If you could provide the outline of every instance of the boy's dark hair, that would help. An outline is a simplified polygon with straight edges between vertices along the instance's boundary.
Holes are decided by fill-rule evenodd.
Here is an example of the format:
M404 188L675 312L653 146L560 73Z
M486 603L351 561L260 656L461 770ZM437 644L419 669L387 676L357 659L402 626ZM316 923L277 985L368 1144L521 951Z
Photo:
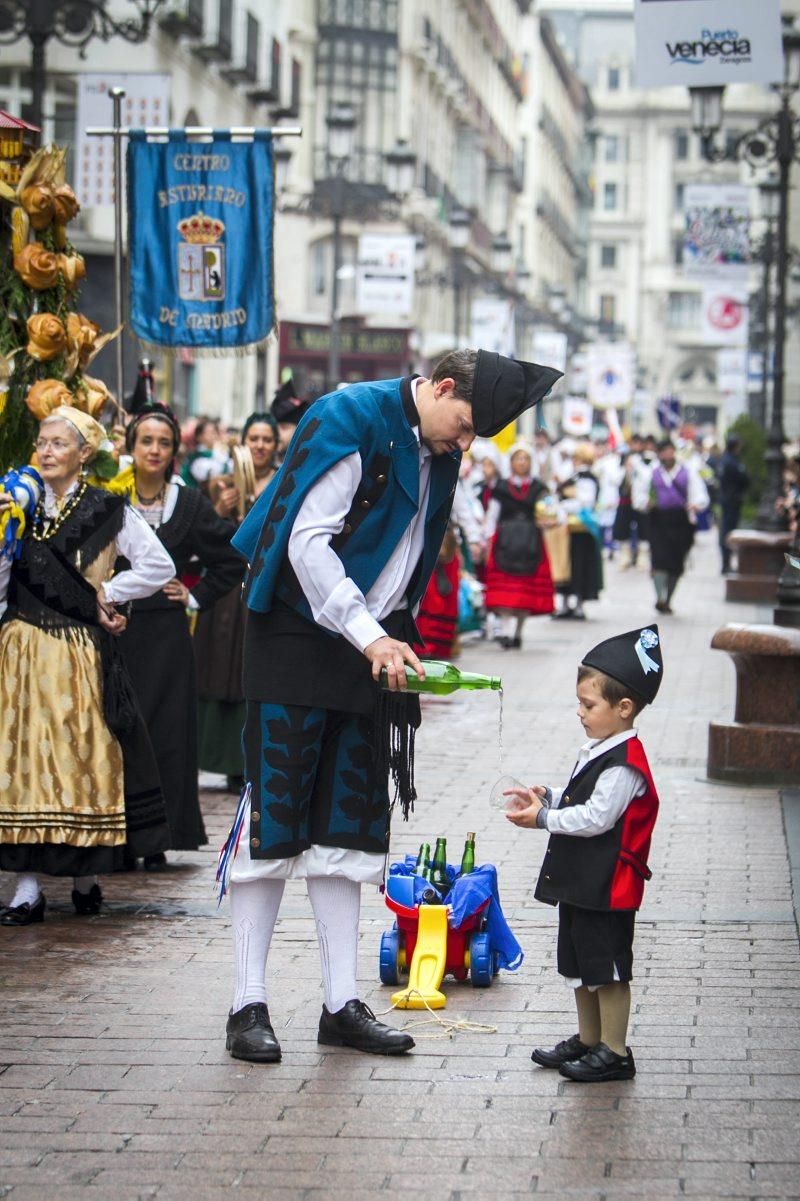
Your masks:
M474 378L477 361L477 351L472 349L462 349L449 352L435 366L430 379L434 384L446 378L452 378L455 386L455 397L472 404Z
M634 708L633 716L636 717L644 708L647 704L646 700L629 687L612 677L594 668L581 663L578 668L578 683L588 679L592 679L597 681L601 695L605 701L611 705L619 704L624 698L630 700Z

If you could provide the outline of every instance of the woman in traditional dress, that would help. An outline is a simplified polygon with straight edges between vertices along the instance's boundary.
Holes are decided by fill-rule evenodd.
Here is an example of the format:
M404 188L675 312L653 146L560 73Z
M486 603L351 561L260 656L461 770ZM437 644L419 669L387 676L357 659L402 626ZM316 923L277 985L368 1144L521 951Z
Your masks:
M220 518L200 490L181 486L171 478L174 459L180 443L180 429L174 414L164 405L156 404L142 409L127 428L127 448L132 457L132 503L158 537L176 565L171 579L155 595L134 604L129 626L121 638L121 646L156 755L171 834L169 849L194 850L207 841L199 803L197 773L197 696L194 656L187 612L208 609L242 579L245 563L230 545L231 525ZM145 857L145 870L161 870L167 862L164 853ZM190 591L180 579L190 566L203 572Z
M556 588L563 604L555 618L585 620L584 602L598 599L603 584L602 563L602 535L594 515L600 492L600 484L592 469L595 458L594 448L591 443L578 443L573 452L573 474L558 486L561 507L566 513L569 527L571 572L570 579Z
M243 785L244 764L242 742L246 711L242 680L242 656L244 636L244 608L241 598L241 586L238 580L236 586L213 607L199 616L194 637L194 646L197 665L199 705L199 769L226 776L228 789L239 793ZM237 524L270 482L277 468L278 432L277 423L270 413L256 412L249 416L243 428L241 442L252 458L253 478L252 495L241 497L239 488L225 476L215 504L217 514Z
M656 610L663 614L672 614L671 601L679 580L684 571L686 558L694 542L697 512L708 506L708 492L701 478L691 465L677 463L674 444L668 439L658 444L658 464L653 468L650 487L649 516L651 566L656 594Z
M174 575L173 563L152 532L121 496L88 486L80 476L106 437L102 426L86 414L64 405L42 421L36 446L44 490L20 542L18 558L0 558L0 611L5 609L0 634L0 870L17 873L16 891L0 920L7 927L43 921L46 903L38 875L73 876L72 898L77 914L97 913L103 898L96 877L121 865L126 844L139 855L158 853L167 844L168 833L157 767L116 643L127 621L117 607L154 593ZM114 562L122 554L130 566L112 578Z
M487 513L486 533L491 539L486 569L486 608L503 618L504 630L499 639L505 649L520 649L523 625L528 615L551 614L554 608L554 590L548 557L539 523L543 520L540 504L549 493L542 482L532 476L532 454L527 443L518 442L510 450L511 477L497 481Z

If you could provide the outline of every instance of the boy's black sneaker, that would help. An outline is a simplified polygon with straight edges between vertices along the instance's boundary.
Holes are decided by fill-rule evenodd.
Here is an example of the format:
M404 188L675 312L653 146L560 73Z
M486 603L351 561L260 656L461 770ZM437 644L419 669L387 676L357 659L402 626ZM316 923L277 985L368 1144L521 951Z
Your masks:
M578 1060L563 1063L559 1068L560 1074L573 1081L590 1083L632 1079L637 1074L634 1059L630 1047L626 1048L626 1056L621 1056L614 1052L603 1042L599 1042Z
M553 1048L549 1050L536 1047L531 1054L531 1059L540 1066L551 1069L558 1069L564 1063L580 1059L591 1049L580 1040L579 1036L575 1035L566 1040L560 1042Z

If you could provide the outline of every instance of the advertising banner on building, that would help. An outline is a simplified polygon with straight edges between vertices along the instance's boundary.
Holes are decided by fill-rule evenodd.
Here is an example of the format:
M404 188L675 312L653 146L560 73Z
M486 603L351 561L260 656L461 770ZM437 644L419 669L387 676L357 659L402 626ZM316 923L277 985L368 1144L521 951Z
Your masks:
M164 127L169 123L170 75L153 73L112 73L90 72L77 75L77 106L74 189L81 205L87 207L114 204L113 143L111 138L87 136L85 131L88 126L108 126L112 124L113 104L110 94L111 88L123 88L126 94L121 101L122 125L129 127Z
M747 185L731 184L689 184L685 190L685 229L683 251L683 268L686 276L699 279L746 283L751 257L749 231L751 190Z
M131 324L136 337L170 351L188 347L200 353L243 354L264 342L274 326L273 277L273 159L271 135L257 130L254 140L235 142L220 132L208 143L188 142L182 130L173 131L167 143L148 142L142 131L131 131L127 159Z
M516 357L515 333L515 314L513 301L492 297L481 297L473 300L471 306L471 346L496 352L508 357Z
M361 235L359 242L356 281L356 301L357 311L366 316L376 314L409 317L412 311L414 291L415 239L412 235L370 235Z
M565 374L567 366L567 360L568 342L566 334L552 330L537 330L533 333L532 346L532 357L535 362L552 367Z
M601 409L611 408L622 409L630 404L634 394L636 358L633 348L628 343L596 343L589 346L587 352L587 396L592 405Z
M635 0L636 76L639 87L726 85L739 82L768 84L781 82L783 75L780 0Z
M701 305L701 331L706 344L714 346L746 346L748 337L748 298L746 292L718 287L714 288L709 287L703 290Z
M739 395L744 398L748 390L747 352L744 347L731 347L718 350L716 354L717 386L720 392Z

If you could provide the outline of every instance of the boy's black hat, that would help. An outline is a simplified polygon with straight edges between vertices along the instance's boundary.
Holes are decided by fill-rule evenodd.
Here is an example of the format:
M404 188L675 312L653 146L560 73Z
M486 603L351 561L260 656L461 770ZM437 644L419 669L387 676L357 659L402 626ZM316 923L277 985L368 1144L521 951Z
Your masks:
M541 401L564 373L550 367L511 359L494 352L479 349L474 376L472 400L473 428L479 437L491 437L498 433L525 411Z
M643 699L647 703L652 703L658 692L663 674L663 661L658 626L654 625L630 631L602 641L584 656L582 663L614 679Z

